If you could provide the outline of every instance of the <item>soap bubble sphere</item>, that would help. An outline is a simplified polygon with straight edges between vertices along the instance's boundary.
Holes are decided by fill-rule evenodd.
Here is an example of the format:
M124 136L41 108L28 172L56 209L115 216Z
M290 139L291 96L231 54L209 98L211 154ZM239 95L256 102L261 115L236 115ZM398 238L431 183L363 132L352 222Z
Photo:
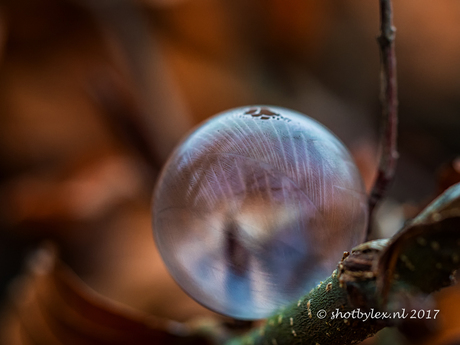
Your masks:
M298 299L313 287L332 273L343 253L363 241L367 224L367 202L362 180L356 166L344 145L323 126L302 114L284 108L255 106L229 110L212 118L197 129L175 150L163 170L155 191L153 212L155 240L164 261L175 280L191 297L212 310L239 319L258 319L267 317L278 308Z

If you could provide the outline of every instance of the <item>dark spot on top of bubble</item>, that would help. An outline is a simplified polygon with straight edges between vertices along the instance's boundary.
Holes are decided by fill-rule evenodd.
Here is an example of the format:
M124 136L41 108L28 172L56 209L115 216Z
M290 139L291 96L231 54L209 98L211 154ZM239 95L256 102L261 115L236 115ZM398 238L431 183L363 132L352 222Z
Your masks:
M271 116L279 115L279 113L274 112L270 110L271 109L265 107L261 107L260 109L260 113L264 115Z
M291 119L287 118L283 116L279 113L277 113L271 110L267 107L252 107L246 111L241 115L237 116L243 118L248 115L251 115L252 118L263 120L282 120L286 122L291 122Z
M261 117L261 119L268 119L271 117L280 116L280 114L273 111L266 107L253 107L246 111L244 114L250 115L254 117Z

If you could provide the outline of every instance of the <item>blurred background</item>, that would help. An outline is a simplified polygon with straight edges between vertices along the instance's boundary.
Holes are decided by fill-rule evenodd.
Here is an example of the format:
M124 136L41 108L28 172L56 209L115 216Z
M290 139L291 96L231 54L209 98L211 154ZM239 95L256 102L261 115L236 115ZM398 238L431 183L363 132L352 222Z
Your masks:
M10 336L8 344L25 344L11 340L14 328L17 341L21 312L10 308L34 286L34 280L19 281L13 277L54 272L45 262L57 260L68 268L78 291L89 288L110 301L150 314L178 321L185 321L200 315L213 315L189 298L175 285L162 264L151 235L150 200L156 177L172 149L189 130L212 115L230 108L252 104L271 104L295 109L316 119L328 127L343 141L353 154L368 188L372 185L378 157L379 103L378 1L316 0L3 0L0 4L0 298L6 311L4 332ZM448 185L459 180L460 163L454 159L460 150L460 2L448 0L407 0L394 2L400 99L399 160L396 179L388 199L379 212L378 237L388 237L419 209ZM52 240L56 254L47 254L37 249L44 240ZM35 299L25 299L30 303L40 303L44 296Z

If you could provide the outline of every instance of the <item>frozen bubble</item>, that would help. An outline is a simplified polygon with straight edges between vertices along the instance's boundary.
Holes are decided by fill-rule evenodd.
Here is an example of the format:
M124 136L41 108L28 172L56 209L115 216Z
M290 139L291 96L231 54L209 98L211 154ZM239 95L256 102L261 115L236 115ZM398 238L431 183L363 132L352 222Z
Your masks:
M354 162L344 145L323 126L302 114L284 108L255 106L235 109L217 115L195 130L175 151L164 168L156 188L153 211L155 240L169 271L181 287L198 302L217 312L239 319L258 319L267 317L278 308L299 298L318 282L331 274L344 252L363 241L367 222L367 201L361 177Z

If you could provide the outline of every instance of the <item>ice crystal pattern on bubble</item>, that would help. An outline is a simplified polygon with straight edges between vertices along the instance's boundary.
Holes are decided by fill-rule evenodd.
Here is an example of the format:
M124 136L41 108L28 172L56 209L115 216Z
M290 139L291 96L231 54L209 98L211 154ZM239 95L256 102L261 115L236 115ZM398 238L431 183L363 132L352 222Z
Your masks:
M186 292L199 302L213 310L235 318L246 319L264 318L281 306L298 299L320 280L328 276L336 266L336 258L363 240L367 221L367 206L364 188L358 171L348 151L326 128L306 116L287 109L275 107L245 107L231 110L217 115L198 128L176 149L163 170L155 192L153 213L155 240L162 256L173 277Z

